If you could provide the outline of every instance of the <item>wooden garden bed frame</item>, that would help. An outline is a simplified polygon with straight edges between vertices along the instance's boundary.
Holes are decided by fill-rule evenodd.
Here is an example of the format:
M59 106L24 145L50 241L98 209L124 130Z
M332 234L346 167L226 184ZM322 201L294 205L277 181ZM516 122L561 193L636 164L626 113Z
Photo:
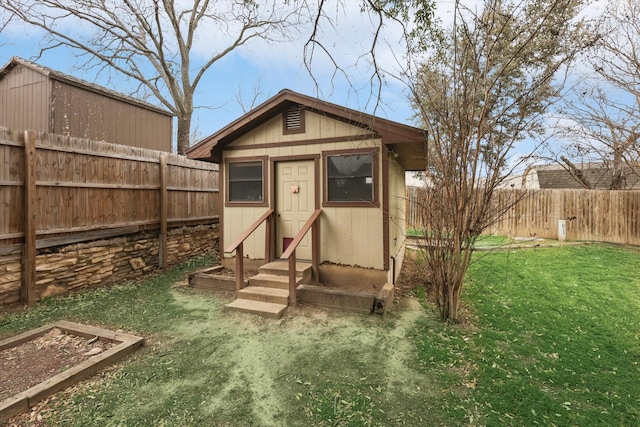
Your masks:
M136 336L66 321L59 321L52 324L47 325L4 340L0 342L0 350L14 347L43 335L52 329L58 328L64 332L84 338L99 337L97 339L117 343L117 345L74 366L28 389L0 402L0 423L18 414L26 411L45 398L78 382L91 376L105 367L116 362L140 347L145 339Z

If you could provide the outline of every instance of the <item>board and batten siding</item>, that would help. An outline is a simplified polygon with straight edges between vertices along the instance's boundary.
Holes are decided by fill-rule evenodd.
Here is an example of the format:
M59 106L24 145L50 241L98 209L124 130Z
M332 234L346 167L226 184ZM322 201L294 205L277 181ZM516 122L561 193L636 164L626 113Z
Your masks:
M262 125L240 137L231 144L232 147L245 147L268 143L270 144L281 143L301 142L304 140L311 140L323 138L344 137L353 137L359 135L370 135L369 131L338 120L332 119L325 116L308 111L305 111L305 133L283 134L282 127L282 123L283 119L281 114L269 120ZM283 147L286 153L288 147ZM318 150L311 148L314 153Z
M45 132L49 130L48 124L50 97L50 81L46 76L27 67L19 65L0 80L0 125L16 129L28 129L40 132Z
M171 152L172 117L142 107L137 105L87 90L58 80L54 80L52 90L52 120L50 132L93 140L101 140L119 144L168 152Z
M381 140L370 138L370 131L324 116L306 110L305 125L305 133L284 135L282 131L282 115L277 116L233 142L224 153L224 159L262 156L277 157L321 155L323 151L345 150L377 147L381 156ZM379 157L377 174L379 207L323 207L320 228L321 239L320 250L320 261L384 270L383 247L382 172L382 163ZM227 196L223 193L221 201L224 210L223 241L226 248L269 208L265 207L228 207L223 203ZM263 224L244 243L244 255L254 259L264 259L265 229ZM324 179L321 159L316 173L320 180L319 191L322 192ZM349 141L324 143L317 141L326 138L344 138L354 139ZM260 144L289 143L296 142L295 145L260 147ZM314 141L309 144L296 144L304 140ZM270 207L275 206L275 201L268 200ZM318 194L320 205L322 204L322 194ZM267 188L274 184L267 181ZM266 177L270 179L271 174L267 172ZM268 190L266 197L271 197ZM271 166L267 161L267 169ZM224 254L228 257L234 254Z

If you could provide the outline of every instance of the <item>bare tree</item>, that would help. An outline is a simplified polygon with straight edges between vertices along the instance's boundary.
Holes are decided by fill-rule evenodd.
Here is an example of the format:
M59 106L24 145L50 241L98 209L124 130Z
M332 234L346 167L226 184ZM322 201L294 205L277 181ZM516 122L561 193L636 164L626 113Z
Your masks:
M295 8L285 7L275 0L261 2L234 0L219 2L208 0L177 1L173 0L22 0L0 0L0 7L27 23L46 30L50 36L49 42L41 52L63 46L77 50L84 67L114 70L139 83L138 90L152 95L177 117L177 135L178 153L183 154L189 145L191 121L194 109L193 99L195 91L205 74L214 64L234 50L254 39L280 40L295 26ZM197 61L194 57L194 45L200 36L211 40L211 45L219 45L207 60Z
M13 17L13 14L11 14L5 11L0 10L0 34L6 29L10 22ZM0 44L1 47L3 45L1 44Z
M544 131L544 113L558 97L563 68L572 59L577 25L574 19L580 5L580 0L485 0L478 10L470 10L456 1L454 24L435 45L420 64L414 77L413 98L421 122L428 132L429 145L426 174L429 186L424 195L424 246L423 253L428 283L433 290L442 321L457 322L462 288L476 240L509 206L494 206L492 199L495 188L516 165L511 157L518 144Z
M258 80L252 87L250 94L246 95L242 92L242 88L239 88L235 96L236 101L240 106L244 114L252 110L259 105L259 101L263 96L263 91L260 84L260 80Z
M366 77L369 83L370 95L368 101L375 106L374 111L380 105L382 92L386 82L387 73L396 78L378 62L378 52L381 47L388 47L392 42L394 51L403 52L410 48L411 40L417 41L417 46L424 47L424 35L437 33L437 29L435 15L435 0L362 0L359 4L360 12L368 14L371 24L371 35L359 35L366 46L357 61L367 60L369 73ZM322 30L335 31L336 23L334 17L340 15L338 10L343 9L350 0L337 0L333 2L325 0L318 0L317 7L308 7L307 1L302 0L310 12L311 30L303 48L304 57L304 64L318 87L319 83L315 78L313 70L313 63L317 61L331 64L334 70L331 81L340 76L345 79L352 89L354 85L346 68L355 65L351 63L343 64L334 55L334 47L325 40L322 34ZM384 27L392 24L398 26L402 29L403 39L391 42L383 37ZM327 10L331 4L336 7L336 13ZM360 80L365 76L359 75Z
M590 48L585 53L584 60L592 71L584 80L567 98L562 112L567 118L560 127L563 134L570 142L565 148L569 156L578 159L601 163L612 172L610 190L625 189L630 175L638 175L640 159L640 3L633 0L617 0L608 4L601 20L592 31Z
M193 96L205 73L218 61L239 47L254 39L276 41L296 36L306 30L310 31L304 50L304 60L313 78L312 64L317 49L326 54L316 60L331 62L335 67L335 75L341 74L351 83L345 68L354 64L340 64L334 56L334 47L323 41L322 30L332 32L335 21L328 9L330 4L336 8L336 17L347 4L346 0L292 0L288 1L266 0L257 1L235 0L214 1L208 0L0 0L0 8L27 23L43 29L49 34L49 39L40 53L63 46L77 50L81 68L96 68L98 72L115 71L139 84L134 94L154 97L177 117L178 152L183 153L189 145L191 121L194 109ZM372 100L377 106L383 84L383 76L376 58L376 51L381 42L381 31L389 19L401 24L412 18L426 27L433 15L433 2L421 0L363 0L359 10L370 15L372 28L369 52L362 52L361 59L366 57L371 66L371 76ZM194 46L199 38L211 40L211 45L218 46L208 59L199 62L194 56Z

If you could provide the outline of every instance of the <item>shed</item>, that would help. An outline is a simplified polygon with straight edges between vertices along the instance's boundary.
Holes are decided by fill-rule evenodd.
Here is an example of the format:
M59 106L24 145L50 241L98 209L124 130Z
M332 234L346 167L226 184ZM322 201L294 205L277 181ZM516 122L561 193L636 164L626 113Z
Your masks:
M172 113L137 99L51 69L20 58L14 57L0 69L0 125L15 129L26 129L94 140L101 140L113 143L170 152L172 143Z
M288 284L288 292L281 295L282 304L295 304L299 300L327 305L341 305L336 295L353 296L353 292L373 295L370 309L365 302L361 311L373 310L374 299L385 286L391 289L399 273L404 255L405 233L405 170L425 170L426 135L424 130L353 110L285 89L259 106L187 150L189 158L219 163L223 182L221 186L221 252L225 266L236 269L238 299L255 287L276 287L275 279L266 275L281 275ZM247 289L239 274L247 261L262 266L256 280L249 279ZM258 299L262 297L251 296L246 299Z

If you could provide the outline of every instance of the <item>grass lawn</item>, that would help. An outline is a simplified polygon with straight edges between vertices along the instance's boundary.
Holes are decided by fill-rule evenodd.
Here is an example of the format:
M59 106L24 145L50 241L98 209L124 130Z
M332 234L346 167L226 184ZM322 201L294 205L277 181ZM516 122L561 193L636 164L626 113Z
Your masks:
M639 250L601 245L496 252L480 257L470 270L471 282L464 297L477 317L477 328L464 354L476 367L474 400L483 410L483 425L568 425L627 426L640 425L640 254Z
M177 285L189 271L213 262L205 257L143 281L76 293L67 297L46 300L23 312L0 314L0 338L62 318L145 335L148 345L122 363L64 393L37 409L49 425L102 426L112 425L223 426L315 426L546 425L640 425L640 253L635 250L601 245L496 251L477 255L464 295L468 323L450 326L439 323L432 307L407 298L384 317L360 315L306 308L291 309L279 322L222 310L229 297L200 292ZM19 418L22 425L29 425L29 416Z

